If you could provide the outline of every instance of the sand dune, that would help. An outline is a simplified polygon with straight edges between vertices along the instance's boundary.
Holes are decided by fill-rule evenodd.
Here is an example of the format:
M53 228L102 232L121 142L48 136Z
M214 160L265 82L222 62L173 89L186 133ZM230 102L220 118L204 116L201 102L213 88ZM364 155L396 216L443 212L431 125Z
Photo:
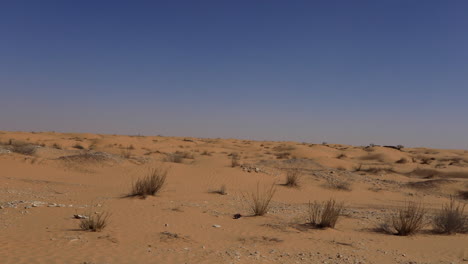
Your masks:
M468 263L468 234L443 235L432 233L432 227L429 223L417 234L410 236L396 236L374 231L408 201L420 201L428 209L427 221L453 196L461 203L467 203L459 194L468 191L468 151L418 148L404 148L400 150L381 146L367 147L226 139L127 136L67 133L0 132L0 263L283 263ZM331 198L344 202L344 210L335 228L318 229L306 227L308 201L325 201ZM167 168L168 172L166 186L159 194L142 199L125 197L136 180L148 174L151 168ZM276 191L267 215L252 217L246 199L259 183L262 188L275 184ZM75 214L99 214L104 212L111 213L109 225L99 233L79 230L80 219L74 219ZM290 188L282 185L286 178L286 172L292 168L301 170L300 188ZM232 153L237 153L240 166L232 167ZM223 184L226 188L227 195L216 194ZM233 219L233 214L242 214L241 219ZM180 162L170 162L175 157L180 157Z

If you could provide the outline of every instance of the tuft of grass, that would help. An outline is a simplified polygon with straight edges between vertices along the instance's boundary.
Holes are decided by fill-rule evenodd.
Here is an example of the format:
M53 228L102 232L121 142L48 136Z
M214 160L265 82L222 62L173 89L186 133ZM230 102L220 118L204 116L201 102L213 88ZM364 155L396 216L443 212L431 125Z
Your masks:
M11 140L10 138L10 142L9 140L8 145L10 145L10 150L13 152L25 155L33 155L36 151L38 146L35 145L30 143L19 141Z
M427 212L422 203L408 202L405 207L399 210L391 219L391 224L386 224L382 225L387 232L392 233L396 235L402 236L406 236L414 234L421 230L425 225L425 216Z
M232 153L231 156L231 167L236 167L240 165L240 157L238 153Z
M291 168L293 169L289 169L286 173L286 183L283 185L290 187L299 187L300 183L301 175L301 170L298 168Z
M332 189L346 191L350 191L352 190L351 185L352 184L348 181L336 178L329 178L328 177L326 186Z
M77 143L71 147L74 147L72 148L80 149L84 149L84 148L81 144Z
M401 164L405 164L409 162L408 159L404 158L402 158L398 160L397 159L396 163Z
M79 227L83 230L86 231L99 232L103 230L109 223L109 220L110 214L106 212L107 213L95 214L91 214L87 216L89 217L85 219L81 219Z
M459 194L460 198L466 200L468 200L468 191L460 191Z
M449 203L443 205L442 210L437 213L433 220L433 227L435 232L448 234L461 233L468 232L468 217L464 215L465 204L457 203L453 197L451 197Z
M280 153L276 153L275 155L277 159L289 159L289 158L291 154L288 152L282 152Z
M334 228L343 210L343 203L338 203L333 199L328 200L328 201L321 203L316 202L312 203L309 202L308 211L308 215L307 224L311 225L317 228Z
M62 146L60 144L56 143L55 142L52 146L52 148L58 149L62 149Z
M126 159L127 159L131 158L132 152L132 148L128 147L124 149L121 152L121 156Z
M154 196L164 187L168 171L165 169L158 168L150 169L150 173L146 176L137 180L133 185L129 195L128 196L132 197L139 196L145 198L150 195Z
M244 196L244 200L246 200L250 210L254 216L261 216L265 215L268 211L270 204L270 203L276 192L276 188L274 184L269 187L264 187L262 191L260 188L260 184L258 183L257 182L256 191L251 193L248 195L242 195Z
M218 189L210 192L213 193L214 193L222 195L226 195L228 194L227 192L227 188L225 184L224 184Z

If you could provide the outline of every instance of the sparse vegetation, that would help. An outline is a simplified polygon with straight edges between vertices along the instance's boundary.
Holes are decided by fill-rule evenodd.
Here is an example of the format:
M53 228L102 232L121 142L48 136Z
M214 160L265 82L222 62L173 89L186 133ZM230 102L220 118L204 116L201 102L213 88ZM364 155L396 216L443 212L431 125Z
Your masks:
M131 192L128 196L132 197L139 196L144 198L150 195L154 196L164 187L168 171L165 169L159 168L155 168L150 170L149 174L146 176L137 180L132 186Z
M287 159L289 158L291 154L288 152L283 152L279 153L276 153L275 155L277 159Z
M36 152L37 148L37 146L29 143L18 141L12 141L11 144L11 151L17 153L25 155L32 155Z
M316 202L312 203L309 202L308 209L308 213L307 224L311 225L316 228L334 228L342 212L343 208L343 203L338 203L333 199L328 200L328 201L321 203Z
M423 203L412 202L408 202L405 207L399 210L391 219L391 224L385 223L381 225L382 230L386 232L401 236L406 236L414 234L421 230L425 225L425 220L426 210L422 204Z
M327 179L327 187L332 189L339 190L347 191L351 191L351 183L348 181L334 177L332 177Z
M55 142L52 146L52 148L58 149L62 149L62 146L60 144L56 143Z
M231 153L231 167L236 167L240 165L240 158L238 153Z
M129 147L126 148L121 151L121 156L126 159L127 159L131 158L132 154L132 149Z
M213 193L214 193L222 195L227 195L227 188L225 184L224 184L222 185L221 185L219 189L212 191L210 192Z
M81 144L77 143L71 147L74 147L72 148L80 149L84 149L84 148Z
M103 230L109 223L109 219L110 215L109 213L101 213L99 214L88 214L87 218L83 219L80 220L80 224L79 226L82 230L86 231L99 232Z
M261 216L265 215L268 211L270 204L270 203L276 192L276 189L274 184L269 187L265 187L262 191L259 183L257 183L256 190L256 191L251 193L248 195L243 195L248 205L250 210L254 216Z
M395 162L398 164L405 164L409 162L408 159L404 158L402 158L398 160Z
M300 183L301 175L301 170L298 168L291 168L286 171L286 183L283 185L290 187L299 187Z
M465 205L461 203L457 203L453 197L451 197L449 203L443 205L442 210L437 213L433 220L433 226L435 232L448 234L461 233L468 232L468 217L464 215Z

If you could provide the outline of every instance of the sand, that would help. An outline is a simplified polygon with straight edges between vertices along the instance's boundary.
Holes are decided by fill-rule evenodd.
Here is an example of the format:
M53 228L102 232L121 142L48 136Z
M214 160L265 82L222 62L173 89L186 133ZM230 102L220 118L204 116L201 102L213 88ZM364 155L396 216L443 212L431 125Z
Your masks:
M377 227L410 201L422 202L428 211L427 220L431 218L453 194L459 202L467 203L459 194L468 191L468 151L419 148L404 148L399 150L381 146L367 147L343 145L216 139L129 136L43 132L4 132L0 136L0 263L206 263L468 263L468 234L443 235L432 233L432 227L429 223L417 234L410 236L397 236L377 231ZM344 211L335 228L317 229L306 225L308 202L325 201L332 198L344 203ZM167 168L168 172L165 188L156 195L144 199L126 197L133 182L146 175L153 168ZM262 189L275 184L276 191L267 214L263 216L251 216L247 199L258 183ZM101 214L106 212L111 214L108 226L100 232L83 231L79 228L80 220L73 218L75 214ZM298 189L284 186L286 171L292 168L300 169L302 176ZM167 162L168 156L178 151L186 156L181 163ZM231 167L231 153L238 153L241 166ZM227 196L216 193L223 184L226 188ZM331 185L339 183L350 190L336 189ZM233 214L242 214L241 218L233 220Z

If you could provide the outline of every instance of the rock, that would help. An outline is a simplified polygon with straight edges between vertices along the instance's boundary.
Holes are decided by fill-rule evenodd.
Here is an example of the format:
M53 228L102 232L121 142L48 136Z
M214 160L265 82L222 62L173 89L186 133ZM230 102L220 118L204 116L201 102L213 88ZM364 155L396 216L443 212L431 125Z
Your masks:
M211 226L215 228L220 228L222 226L220 225L214 224L216 225Z
M88 219L88 216L76 214L74 216L75 219Z
M238 219L242 217L242 215L238 213L234 215L233 214L233 219Z
M258 172L256 173L260 172L260 168L255 168L255 172Z

